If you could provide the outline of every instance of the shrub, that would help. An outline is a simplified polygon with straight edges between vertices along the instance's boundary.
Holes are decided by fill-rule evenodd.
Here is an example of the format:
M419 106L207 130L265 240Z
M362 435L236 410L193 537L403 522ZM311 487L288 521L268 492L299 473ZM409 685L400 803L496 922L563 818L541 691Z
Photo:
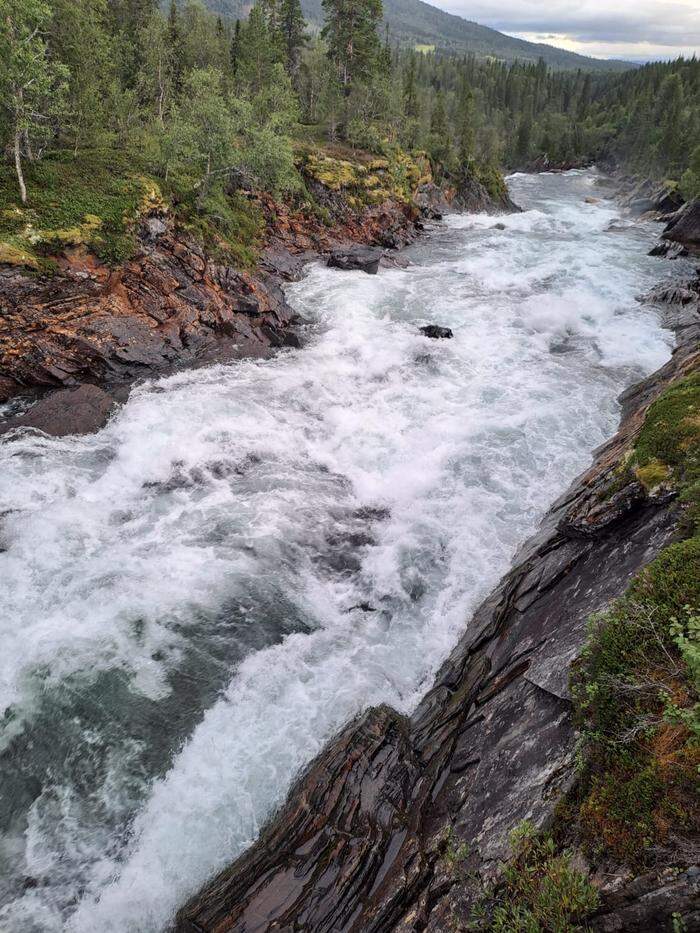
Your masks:
M572 933L580 928L580 924L598 905L598 892L583 873L574 867L568 850L558 854L552 837L539 835L531 823L525 821L511 835L512 858L504 868L503 879L489 908L476 911L486 914L486 923L476 923L476 927L499 933Z

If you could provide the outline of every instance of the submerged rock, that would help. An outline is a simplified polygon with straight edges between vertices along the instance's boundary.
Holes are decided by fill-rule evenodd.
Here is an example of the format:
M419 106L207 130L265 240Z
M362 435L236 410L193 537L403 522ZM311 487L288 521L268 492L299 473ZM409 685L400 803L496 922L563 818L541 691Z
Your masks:
M433 324L420 327L420 331L424 336L435 339L450 339L454 336L453 331L449 328Z

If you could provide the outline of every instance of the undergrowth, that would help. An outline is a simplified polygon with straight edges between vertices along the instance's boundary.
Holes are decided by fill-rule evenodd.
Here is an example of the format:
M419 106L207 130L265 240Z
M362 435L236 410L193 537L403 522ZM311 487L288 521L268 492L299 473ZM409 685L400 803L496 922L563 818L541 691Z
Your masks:
M504 868L502 878L497 890L474 908L469 928L497 933L569 933L581 929L580 924L598 905L598 893L583 873L574 866L570 851L558 852L551 836L539 834L531 823L525 821L511 833L511 856Z

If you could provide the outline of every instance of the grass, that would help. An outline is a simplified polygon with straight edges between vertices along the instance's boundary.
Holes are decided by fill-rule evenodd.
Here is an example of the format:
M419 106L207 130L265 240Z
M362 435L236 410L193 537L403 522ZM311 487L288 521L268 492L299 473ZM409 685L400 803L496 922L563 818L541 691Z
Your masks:
M21 206L15 177L9 165L0 168L0 261L39 272L51 272L56 267L52 258L66 248L84 246L108 265L117 265L131 258L137 249L137 226L139 217L153 209L171 211L182 228L206 245L213 254L246 268L254 265L264 226L262 211L242 194L226 196L221 189L211 192L203 204L198 204L192 179L172 180L166 183L156 175L146 159L133 152L108 149L80 153L77 158L70 152L56 152L25 168L29 203Z
M14 174L8 165L0 168L0 201L4 206L0 214L0 248L15 248L26 257L26 264L36 268L46 267L46 258L66 247L84 245L105 262L115 264L129 258L135 251L134 222L146 202L159 194L155 182L141 171L137 160L133 155L109 150L81 153L77 160L70 152L55 153L26 168L28 204L21 206Z

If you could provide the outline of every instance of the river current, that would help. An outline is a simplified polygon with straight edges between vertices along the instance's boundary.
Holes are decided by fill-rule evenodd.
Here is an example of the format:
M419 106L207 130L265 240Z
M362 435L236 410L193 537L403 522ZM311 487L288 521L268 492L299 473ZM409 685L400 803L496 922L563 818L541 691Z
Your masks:
M99 434L57 439L26 431L0 440L0 930L10 933L158 933L188 896L251 842L298 772L333 734L364 707L384 702L410 712L479 603L507 569L515 550L618 422L618 393L669 358L672 337L637 296L679 268L646 254L659 228L622 219L614 202L603 199L594 171L563 175L512 176L509 187L522 215L452 215L404 254L411 265L372 276L311 266L304 280L288 288L289 299L308 320L306 345L268 360L210 366L143 383ZM455 339L431 341L417 329L427 322L450 326Z

